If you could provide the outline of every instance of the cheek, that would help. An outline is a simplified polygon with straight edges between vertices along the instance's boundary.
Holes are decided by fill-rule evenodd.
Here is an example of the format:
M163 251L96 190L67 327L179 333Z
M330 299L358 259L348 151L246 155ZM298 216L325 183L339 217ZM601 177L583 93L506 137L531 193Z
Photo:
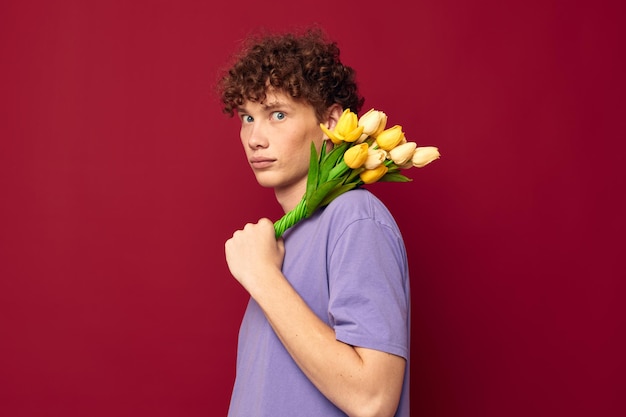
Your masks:
M310 149L311 142L314 142L317 147L321 144L324 138L324 134L319 125L313 125L305 132L307 145Z
M240 141L241 145L246 153L249 151L249 140L248 136L244 130L242 129L240 132Z

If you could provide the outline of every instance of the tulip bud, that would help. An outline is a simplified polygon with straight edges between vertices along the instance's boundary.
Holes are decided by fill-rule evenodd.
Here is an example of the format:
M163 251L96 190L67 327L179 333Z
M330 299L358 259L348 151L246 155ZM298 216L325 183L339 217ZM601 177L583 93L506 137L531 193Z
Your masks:
M368 136L375 137L379 134L385 129L387 121L387 116L384 112L372 109L361 116L358 121L358 125L363 127L363 133L359 139L359 141L365 140Z
M338 120L336 125L332 131L327 128L324 124L320 124L320 126L323 131L331 140L335 144L339 144L344 141L347 142L355 142L361 135L364 127L358 126L358 118L356 114L347 109L345 109Z
M358 126L358 118L356 114L352 112L347 108L343 113L338 122L335 130L338 131L343 140L347 142L354 142L361 136L363 129L362 127Z
M354 145L347 150L344 154L344 160L347 166L353 169L359 168L363 165L366 160L368 156L368 147L369 147L367 143L362 143Z
M385 160L387 156L387 152L381 149L374 149L370 147L368 150L368 156L363 166L367 169L373 169L377 167L382 164Z
M335 129L336 131L343 132L351 131L354 127L354 126L358 124L358 119L356 115L348 109L345 109L340 117L337 122Z
M415 150L418 145L414 142L406 142L397 146L389 151L389 157L393 160L396 165L401 166L405 164L412 159Z
M421 168L427 165L440 157L440 154L437 147L429 146L424 147L417 147L414 152L412 158L412 163L414 167Z
M367 169L363 171L359 174L362 181L366 184L370 184L376 182L386 174L388 170L388 166L382 164L377 167L373 169Z
M405 136L400 125L396 125L391 128L385 130L378 134L376 138L376 142L380 148L389 151L405 140Z

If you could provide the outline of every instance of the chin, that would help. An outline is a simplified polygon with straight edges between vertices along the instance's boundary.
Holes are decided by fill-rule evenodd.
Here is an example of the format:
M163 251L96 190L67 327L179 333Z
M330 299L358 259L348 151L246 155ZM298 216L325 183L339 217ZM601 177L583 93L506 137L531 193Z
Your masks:
M258 174L256 174L256 178L257 182L261 187L268 188L275 188L280 185L280 181L266 174L262 173Z

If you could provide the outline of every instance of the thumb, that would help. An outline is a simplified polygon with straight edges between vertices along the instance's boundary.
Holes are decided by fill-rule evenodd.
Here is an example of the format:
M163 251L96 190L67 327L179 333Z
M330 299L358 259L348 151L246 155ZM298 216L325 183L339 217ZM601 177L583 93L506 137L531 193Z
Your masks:
M285 251L284 244L284 239L281 237L277 239L277 246L278 250L281 255L281 257L284 256Z

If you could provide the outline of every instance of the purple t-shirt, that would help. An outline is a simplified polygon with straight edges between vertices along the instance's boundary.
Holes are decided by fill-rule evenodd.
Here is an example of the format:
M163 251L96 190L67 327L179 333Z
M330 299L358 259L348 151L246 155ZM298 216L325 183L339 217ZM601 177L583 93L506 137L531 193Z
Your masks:
M401 356L407 360L403 390L396 416L409 417L410 298L408 266L404 244L396 223L386 207L370 191L359 189L344 193L324 209L285 232L285 253L283 272L287 279L318 317L334 329L338 340L351 345L379 350ZM240 327L236 376L228 417L245 417L264 416L268 417L345 416L343 412L323 396L301 371L276 336L256 302L251 298Z

